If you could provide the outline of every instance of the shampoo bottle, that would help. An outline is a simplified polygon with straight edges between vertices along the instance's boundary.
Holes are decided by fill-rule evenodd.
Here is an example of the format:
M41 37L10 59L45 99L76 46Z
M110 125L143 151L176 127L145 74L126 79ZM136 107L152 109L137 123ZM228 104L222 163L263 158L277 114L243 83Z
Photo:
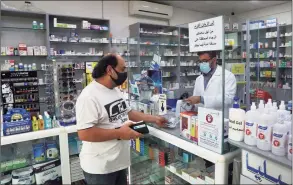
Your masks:
M39 121L38 119L39 125L39 130L44 130L44 121L42 115L39 115Z
M251 110L246 113L245 131L244 142L248 145L254 146L256 145L256 141L257 123L257 119L259 115L259 113L256 109L256 107L255 102L252 102L251 109Z
M279 107L279 110L277 112L278 119L282 120L283 122L285 119L286 115L290 115L290 111L287 111L285 106L285 102L283 101L281 101L281 103Z
M34 115L32 118L32 123L33 131L38 131L39 129L38 123L39 124L37 119Z
M270 151L271 149L272 131L272 127L274 123L273 116L272 117L269 113L269 109L265 108L264 111L264 112L260 117L258 122L257 137L257 148L258 148L265 151Z
M51 129L52 127L52 120L49 115L47 111L44 112L44 117L45 129Z
M273 126L273 130L272 147L272 153L278 156L285 156L286 154L286 147L287 149L286 143L288 131L288 125L284 124L285 123L280 120L278 120L278 122Z
M236 141L243 141L244 139L244 135L245 117L245 111L241 109L240 108L238 101L238 98L235 97L234 100L233 108L230 108L229 111L229 135L229 139Z

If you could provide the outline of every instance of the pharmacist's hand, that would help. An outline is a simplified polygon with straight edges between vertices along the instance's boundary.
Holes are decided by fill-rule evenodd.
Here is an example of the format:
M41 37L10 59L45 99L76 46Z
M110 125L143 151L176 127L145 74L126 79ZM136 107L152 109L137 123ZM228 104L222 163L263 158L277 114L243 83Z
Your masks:
M200 96L192 96L188 98L183 100L183 101L192 105L197 104L201 103L200 102Z
M155 121L156 124L160 127L164 127L168 121L166 118L160 116L156 116Z
M118 130L118 138L122 140L127 140L134 139L138 138L142 136L143 135L135 131L129 127L131 125L135 123L128 121L124 123L123 126L121 126Z

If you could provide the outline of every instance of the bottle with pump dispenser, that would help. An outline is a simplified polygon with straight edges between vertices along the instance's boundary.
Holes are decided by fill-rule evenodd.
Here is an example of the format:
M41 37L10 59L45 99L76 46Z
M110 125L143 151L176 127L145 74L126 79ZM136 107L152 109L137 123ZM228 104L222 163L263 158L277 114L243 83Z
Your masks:
M39 130L44 130L44 121L42 115L39 115L39 121L38 119L39 125Z
M265 106L263 113L260 117L258 122L257 137L257 148L258 148L265 151L270 151L271 149L272 132L272 128L275 122L274 117L270 114L269 113L269 109L266 107Z
M255 102L252 102L251 109L247 112L246 113L245 131L244 142L248 145L254 146L256 145L256 141L257 123L257 119L259 115L259 113L256 109L256 105Z
M286 154L286 147L287 149L286 143L288 131L288 125L286 125L283 121L279 119L275 125L273 127L272 145L272 153L279 156L285 156Z
M242 141L244 140L244 136L245 118L245 111L241 109L240 110L240 106L238 102L238 98L236 96L234 99L233 108L230 108L229 111L229 136L228 134L229 139L236 141Z

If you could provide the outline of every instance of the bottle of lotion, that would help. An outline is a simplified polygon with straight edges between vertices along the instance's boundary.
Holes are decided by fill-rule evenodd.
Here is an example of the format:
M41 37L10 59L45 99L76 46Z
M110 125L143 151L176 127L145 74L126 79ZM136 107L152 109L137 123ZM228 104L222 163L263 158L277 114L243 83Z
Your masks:
M240 108L238 101L238 98L235 97L234 100L233 108L230 108L229 111L229 136L228 134L229 139L236 141L243 141L244 139L244 135L245 117L245 111L241 109Z
M33 131L38 131L39 129L39 124L37 119L34 115L32 118L32 125Z
M39 130L44 130L44 121L42 115L39 115L39 121L38 119L39 125Z
M254 146L256 145L256 141L257 123L257 119L259 115L259 113L256 109L256 107L255 102L252 102L251 109L246 114L245 131L244 142L248 145Z
M271 149L272 131L272 127L274 124L273 115L272 117L269 113L269 109L265 107L264 112L260 117L258 122L257 137L257 148L258 148L265 151L270 151Z

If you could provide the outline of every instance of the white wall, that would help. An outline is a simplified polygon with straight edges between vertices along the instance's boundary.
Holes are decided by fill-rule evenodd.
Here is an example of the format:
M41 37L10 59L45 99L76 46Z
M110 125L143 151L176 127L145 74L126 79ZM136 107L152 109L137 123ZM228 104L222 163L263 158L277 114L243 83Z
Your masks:
M31 1L33 5L41 9L50 14L70 15L73 16L88 17L110 19L110 27L113 37L125 37L129 36L129 31L128 26L135 23L139 22L157 24L164 25L168 25L168 21L162 20L156 20L152 18L142 17L136 17L128 15L128 1L105 1L102 3L102 1ZM214 15L178 8L174 7L174 14L171 20L169 21L170 25L177 25L181 24L195 21L211 17ZM24 4L24 1L2 1L6 4L19 8ZM103 10L103 14L102 11L102 5L103 3Z
M288 23L286 24L291 24L292 22L292 2L287 2L289 3L286 3L269 7L255 10L239 14L237 15L236 13L235 17L239 20L243 22L245 22L246 19L257 20L272 18L277 18L277 19L279 23L284 22ZM258 2L261 3L261 1Z

